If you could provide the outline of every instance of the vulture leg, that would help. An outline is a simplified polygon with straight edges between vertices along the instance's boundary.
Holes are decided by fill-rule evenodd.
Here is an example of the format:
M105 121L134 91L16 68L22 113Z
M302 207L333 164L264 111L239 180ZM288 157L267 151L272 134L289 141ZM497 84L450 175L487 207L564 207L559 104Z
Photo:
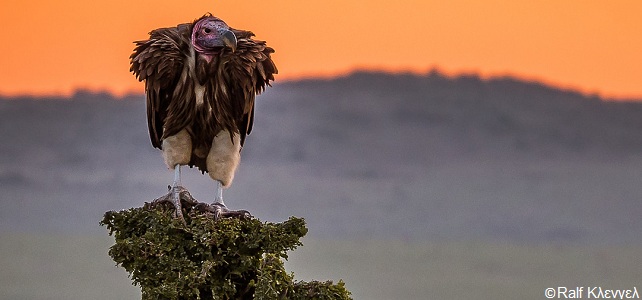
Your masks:
M204 203L197 203L195 208L202 212L208 212L213 214L215 219L218 220L222 218L252 218L252 215L246 210L229 210L223 202L222 195L223 185L221 181L215 180L217 187L216 195L215 200L211 205Z
M214 202L207 210L213 213L217 219L224 217L251 217L250 213L245 210L232 211L227 208L223 202L222 193L224 187L229 187L232 183L235 172L240 160L240 139L238 134L233 134L231 138L229 131L224 130L215 136L210 150L208 154L206 162L209 175L216 183L216 193Z
M174 180L168 194L154 201L155 202L171 202L175 208L175 216L184 221L182 211L181 200L191 203L196 203L187 190L181 184L181 175L180 171L181 165L185 165L189 163L192 150L192 143L190 135L186 129L183 129L175 135L163 139L162 143L163 157L166 164L170 170L173 166L174 172Z
M223 185L221 181L215 180L217 188L215 200L211 207L211 211L214 215L216 219L232 217L244 218L248 218L253 216L246 210L229 210L226 206L223 201L222 195Z
M180 174L180 166L178 163L175 167L174 176L174 180L172 186L168 186L169 190L167 194L152 201L153 205L161 203L170 202L174 206L175 210L175 217L180 219L185 225L186 223L182 211L182 206L181 201L185 201L185 202L193 206L199 204L191 195L188 190L181 185Z
M222 182L218 180L215 180L217 188L216 187L216 192L215 203L218 203L224 206L225 206L224 202L223 201L222 193L223 191Z
M173 185L172 186L170 193L172 194L171 199L172 203L173 203L176 210L176 217L183 219L181 202L180 197L180 193L182 188L181 184L180 173L180 164L176 164L175 168Z

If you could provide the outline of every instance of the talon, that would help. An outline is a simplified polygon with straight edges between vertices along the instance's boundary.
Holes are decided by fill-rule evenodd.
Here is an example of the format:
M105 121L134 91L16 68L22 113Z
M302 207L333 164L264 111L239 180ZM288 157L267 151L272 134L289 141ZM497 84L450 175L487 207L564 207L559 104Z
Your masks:
M183 215L182 208L182 201L192 206L198 204L198 203L191 195L187 189L179 185L173 187L169 186L169 192L165 195L158 198L152 201L152 205L156 205L163 202L170 202L174 207L174 217L179 218L185 225L186 223Z
M210 213L214 215L215 220L218 220L222 218L233 218L248 219L254 217L246 210L229 210L223 202L222 204L222 199L219 194L216 202L212 204L200 203L195 199L191 195L187 189L180 185L176 185L172 186L169 186L169 192L165 195L158 198L152 201L152 205L156 205L163 202L170 202L175 208L174 217L181 219L183 224L187 225L182 210L183 205L187 204L188 208L195 209L201 213Z
M239 218L241 219L250 218L254 217L246 210L229 210L224 204L220 203L213 203L210 207L212 208L214 215L215 219L218 220L222 218Z

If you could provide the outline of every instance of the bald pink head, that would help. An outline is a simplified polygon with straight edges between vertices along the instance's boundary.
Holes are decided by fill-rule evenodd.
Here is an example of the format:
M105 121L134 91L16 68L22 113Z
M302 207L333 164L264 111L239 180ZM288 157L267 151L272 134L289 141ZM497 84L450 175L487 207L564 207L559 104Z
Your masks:
M226 23L217 17L207 15L196 21L193 27L191 41L193 46L197 52L210 55L218 53L227 47L233 52L236 50L237 38Z

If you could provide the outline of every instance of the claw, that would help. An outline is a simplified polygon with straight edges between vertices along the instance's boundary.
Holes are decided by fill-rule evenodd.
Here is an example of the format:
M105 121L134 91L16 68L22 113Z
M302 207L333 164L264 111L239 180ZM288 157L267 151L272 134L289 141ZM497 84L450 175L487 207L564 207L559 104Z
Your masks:
M196 209L203 213L204 212L213 213L215 220L219 220L222 218L238 218L243 219L248 218L254 218L247 210L229 210L224 204L218 203L209 204L203 203L199 203L196 205Z
M186 225L187 225L182 212L182 201L188 204L190 208L193 207L202 212L208 212L213 214L216 221L222 218L254 218L247 210L229 210L223 202L222 195L222 183L217 180L217 190L214 204L210 205L196 201L187 190L187 189L181 186L180 175L180 165L176 165L175 168L174 181L172 186L168 186L169 193L152 201L152 206L162 202L171 202L175 209L174 216L182 221Z
M170 187L169 192L165 195L160 197L152 201L153 205L164 202L171 202L175 209L174 217L178 218L185 224L187 224L183 216L182 209L182 201L187 203L191 205L195 205L198 203L191 195L187 189L179 185L173 187Z
M229 210L224 204L220 203L215 203L211 205L213 207L215 220L219 220L221 218L227 218L234 217L243 219L246 218L252 218L253 216L246 210Z

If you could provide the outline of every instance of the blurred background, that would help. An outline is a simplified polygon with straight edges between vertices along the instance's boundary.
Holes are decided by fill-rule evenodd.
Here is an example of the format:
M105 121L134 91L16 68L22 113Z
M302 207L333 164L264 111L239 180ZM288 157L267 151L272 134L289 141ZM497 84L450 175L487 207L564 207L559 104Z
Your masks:
M134 40L145 39L150 30L191 21L209 11L234 27L251 30L277 50L274 57L280 72L273 87L257 98L255 127L246 143L234 185L223 194L229 207L249 210L263 221L280 222L292 215L305 218L310 229L302 247L292 252L286 266L300 280L343 280L355 299L542 299L545 288L599 286L622 289L641 288L642 192L642 37L641 4L635 2L540 1L536 3L505 3L501 1L283 1L258 2L198 1L180 4L166 0L100 3L71 0L51 2L37 0L0 4L0 95L0 299L138 299L140 292L106 254L113 240L98 223L106 211L136 207L165 193L173 177L148 139L143 86L127 71ZM185 167L183 183L199 201L213 201L214 187L210 178Z

